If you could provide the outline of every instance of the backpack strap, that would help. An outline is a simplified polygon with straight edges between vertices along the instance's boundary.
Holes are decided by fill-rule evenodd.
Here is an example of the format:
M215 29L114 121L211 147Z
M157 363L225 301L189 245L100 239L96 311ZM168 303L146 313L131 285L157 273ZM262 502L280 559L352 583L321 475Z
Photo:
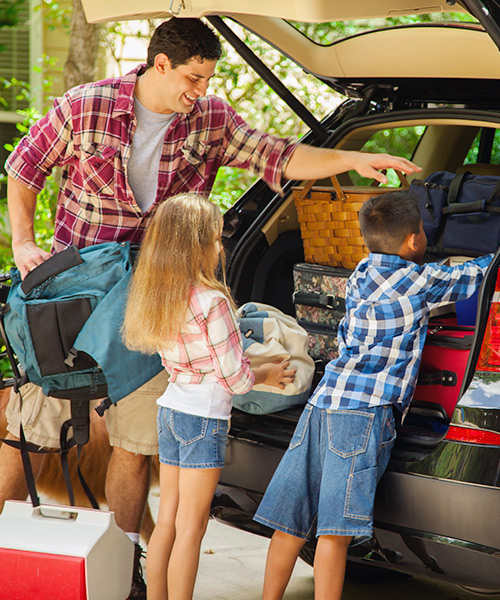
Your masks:
M93 508L100 509L98 504L80 469L80 459L82 447L89 439L90 411L89 400L71 400L71 418L62 424L60 435L60 453L62 470L71 506L75 506L68 461L68 452L74 445L78 445L77 456L77 471L80 482ZM37 507L41 504L38 496L29 453L42 453L55 452L59 450L43 449L36 445L27 442L22 425L22 419L20 419L20 428L19 441L14 440L2 439L2 442L19 449L21 453L26 482L33 507ZM29 381L25 373L21 374L11 346L5 331L2 311L0 315L0 333L3 338L7 354L13 373L13 389L19 395L20 403L20 415L22 415L22 398L21 387ZM68 431L73 426L73 438L68 439Z
M68 460L68 452L73 446L77 445L77 472L81 485L93 508L99 509L99 505L84 477L80 467L80 460L83 445L88 442L89 434L89 401L77 401L71 400L71 408L72 414L71 418L62 424L60 434L60 454L62 471L71 506L74 506L74 494L70 474ZM71 427L73 427L73 437L68 439L68 433ZM86 410L87 419L80 415ZM77 439L83 440L86 438L81 444ZM86 428L82 423L86 421Z

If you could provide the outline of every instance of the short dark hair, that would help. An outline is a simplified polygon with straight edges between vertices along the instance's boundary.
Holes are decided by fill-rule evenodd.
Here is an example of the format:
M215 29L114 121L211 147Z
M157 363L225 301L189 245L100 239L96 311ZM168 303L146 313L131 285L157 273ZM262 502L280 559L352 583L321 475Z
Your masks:
M419 234L421 223L421 216L416 198L409 191L397 191L371 197L363 205L359 214L360 227L366 244L370 252L390 254L397 254L406 237L412 233Z
M163 53L167 55L173 68L186 63L193 58L212 60L216 61L222 56L222 48L220 40L211 28L199 19L191 18L177 18L173 17L158 26L155 30L148 47L147 60L147 67L153 67L155 58L159 54Z

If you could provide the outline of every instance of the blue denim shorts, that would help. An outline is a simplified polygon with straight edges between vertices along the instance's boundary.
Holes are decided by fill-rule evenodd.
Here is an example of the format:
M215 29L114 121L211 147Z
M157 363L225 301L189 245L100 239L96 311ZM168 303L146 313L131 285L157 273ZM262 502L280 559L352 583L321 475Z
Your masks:
M306 540L316 531L316 536L325 535L353 536L357 544L372 536L373 524L373 510L376 486L386 468L396 436L392 406L345 410L320 409L308 404L302 414L290 443L272 479L254 518L259 523Z
M159 443L159 459L161 463L183 468L203 469L212 468L223 468L228 436L229 420L202 417L159 406L157 418L157 424Z

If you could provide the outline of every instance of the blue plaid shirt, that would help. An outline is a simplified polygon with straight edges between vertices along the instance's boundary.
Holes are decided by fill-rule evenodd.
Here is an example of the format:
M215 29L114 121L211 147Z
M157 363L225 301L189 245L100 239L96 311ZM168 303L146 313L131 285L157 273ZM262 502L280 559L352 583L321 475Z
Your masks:
M378 406L391 403L398 405L403 412L412 399L417 379L430 311L438 306L466 299L472 295L478 287L493 255L484 256L455 267L442 266L436 263L420 265L403 259L395 255L372 254L360 262L348 281L346 291L346 315L340 323L338 333L339 357L328 364L323 377L308 402L320 408L349 409Z

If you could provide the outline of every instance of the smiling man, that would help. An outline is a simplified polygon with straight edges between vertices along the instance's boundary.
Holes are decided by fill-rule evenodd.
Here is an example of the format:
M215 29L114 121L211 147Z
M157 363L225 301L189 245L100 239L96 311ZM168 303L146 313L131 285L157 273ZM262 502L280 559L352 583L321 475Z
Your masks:
M185 192L210 193L220 165L248 169L262 177L271 188L279 192L283 176L294 179L327 177L353 168L365 176L387 181L379 169L394 168L411 174L418 168L407 160L383 154L370 154L313 148L250 128L231 106L215 96L204 96L222 50L218 37L206 24L196 19L171 19L157 27L149 45L147 62L126 75L73 88L56 100L46 116L34 125L7 160L9 213L11 220L14 259L23 277L50 256L36 245L33 228L37 195L44 187L46 178L57 165L62 170L52 253L56 253L74 244L79 248L111 241L139 244L158 205L174 195ZM113 452L107 473L106 498L119 526L136 542L148 493L150 456L158 453L155 402L167 386L163 373L107 411L106 419ZM60 426L69 416L69 402L42 397L41 390L28 384L23 391L23 423L27 441L49 448L58 448ZM27 494L20 453L4 444L0 449L0 508L6 499L25 499ZM137 544L133 587L129 598L145 598L145 586L140 573L140 548ZM14 440L19 430L19 402L15 396L8 407L9 435ZM34 471L38 472L44 455L33 455Z

